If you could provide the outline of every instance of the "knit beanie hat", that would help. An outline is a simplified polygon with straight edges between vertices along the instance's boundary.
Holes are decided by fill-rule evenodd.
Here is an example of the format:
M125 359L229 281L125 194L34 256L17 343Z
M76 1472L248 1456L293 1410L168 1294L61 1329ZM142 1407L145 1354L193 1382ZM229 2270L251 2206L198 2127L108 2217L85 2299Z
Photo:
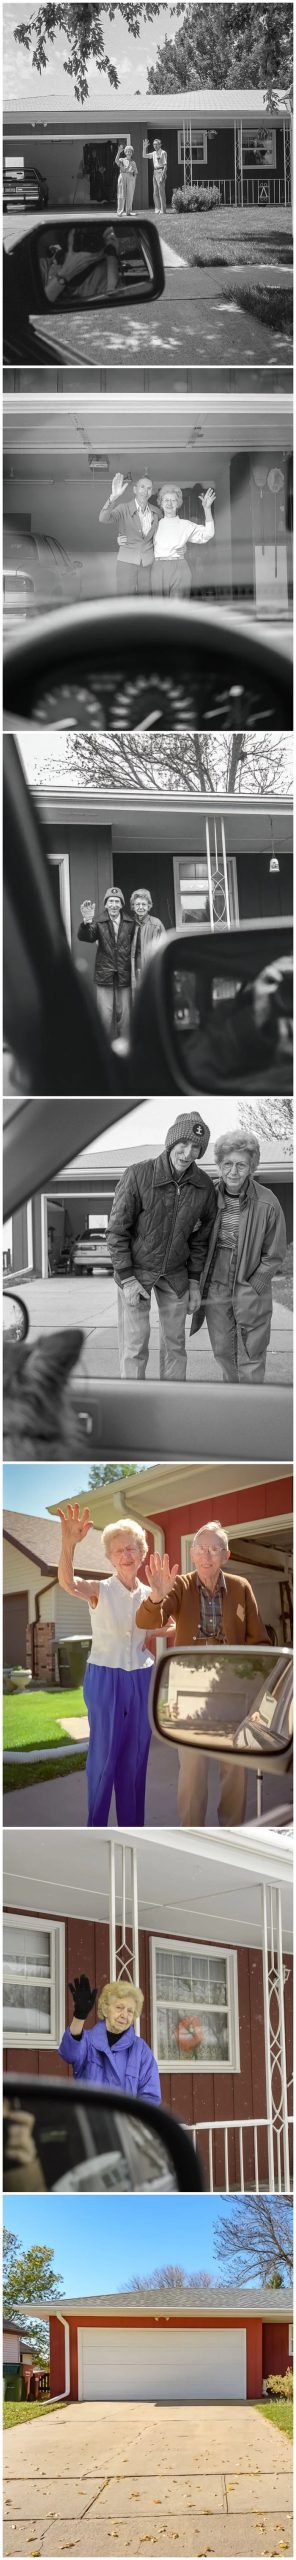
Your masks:
M165 1141L166 1149L168 1153L179 1143L190 1144L193 1158L198 1144L200 1156L205 1154L208 1145L210 1134L209 1128L204 1122L201 1115L181 1113L168 1131Z
M260 1147L257 1139L244 1131L238 1128L226 1133L217 1140L214 1147L214 1155L218 1164L222 1164L223 1160L234 1150L241 1149L246 1153L253 1168L258 1167L260 1160Z
M134 2000L134 2016L140 2016L143 2006L144 1995L136 1985L127 1978L110 1982L104 1985L98 2001L98 2017L106 2018L110 2004L115 1996L118 2001L124 2003L127 1995Z
M123 908L125 904L125 900L123 892L118 888L116 882L110 885L109 890L105 893L103 902L104 908L108 904L110 895L113 895L114 888L116 888L116 892L122 906Z

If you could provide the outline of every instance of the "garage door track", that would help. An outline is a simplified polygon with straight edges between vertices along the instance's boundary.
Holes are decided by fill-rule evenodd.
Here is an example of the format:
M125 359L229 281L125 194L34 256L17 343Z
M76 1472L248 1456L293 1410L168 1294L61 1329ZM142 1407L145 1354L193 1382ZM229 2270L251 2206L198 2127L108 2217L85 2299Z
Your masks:
M292 2554L291 2499L292 2464L290 2442L251 2404L244 2406L198 2406L93 2402L51 2409L29 2423L15 2427L5 2437L5 2501L4 2554L17 2560L43 2560L43 2556L79 2555L81 2560L104 2560L110 2554L142 2560L162 2560L162 2554L177 2560L198 2560L214 2554L216 2560L255 2560L255 2555Z

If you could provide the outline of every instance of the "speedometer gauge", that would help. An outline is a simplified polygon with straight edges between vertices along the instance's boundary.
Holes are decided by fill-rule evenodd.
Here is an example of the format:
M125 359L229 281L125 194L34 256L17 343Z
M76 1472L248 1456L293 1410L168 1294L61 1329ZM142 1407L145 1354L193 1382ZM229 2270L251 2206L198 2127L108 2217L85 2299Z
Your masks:
M166 679L156 673L153 677L143 675L124 681L114 695L111 717L111 728L154 730L187 729L195 726L195 698L173 679Z

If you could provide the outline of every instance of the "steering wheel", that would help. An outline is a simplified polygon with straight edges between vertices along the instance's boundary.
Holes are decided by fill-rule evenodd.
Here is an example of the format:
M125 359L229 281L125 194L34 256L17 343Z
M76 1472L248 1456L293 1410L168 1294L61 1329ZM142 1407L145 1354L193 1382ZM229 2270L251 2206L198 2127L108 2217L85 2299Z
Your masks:
M32 724L89 729L199 729L247 730L290 729L293 724L293 682L290 632L275 634L245 621L243 615L195 602L115 598L58 608L40 617L6 644L4 666L4 726Z

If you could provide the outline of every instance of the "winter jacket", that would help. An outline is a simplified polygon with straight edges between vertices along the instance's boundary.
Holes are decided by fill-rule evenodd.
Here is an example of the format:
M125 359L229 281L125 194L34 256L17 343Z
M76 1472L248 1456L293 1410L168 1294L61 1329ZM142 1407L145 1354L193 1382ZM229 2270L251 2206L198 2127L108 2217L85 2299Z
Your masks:
M200 1589L195 1571L187 1575L177 1575L168 1595L163 1602L154 1601L147 1591L147 1601L142 1601L137 1612L137 1623L152 1630L165 1628L170 1618L176 1620L176 1639L178 1646L189 1646L206 1640L200 1633ZM226 1571L224 1575L225 1589L222 1595L222 1611L223 1637L225 1644L241 1645L245 1643L260 1644L269 1642L252 1587L245 1578Z
M115 1278L120 1285L135 1274L147 1290L164 1279L180 1297L189 1277L198 1277L202 1271L216 1214L216 1197L213 1182L195 1161L190 1163L179 1180L172 1173L169 1157L166 1151L158 1157L130 1168L118 1183L109 1222L108 1237Z
M110 916L104 914L91 924L81 923L78 932L78 940L97 943L94 977L96 984L107 987L116 983L120 986L131 986L131 949L134 932L134 921L122 912L120 919L119 930L116 936Z
M132 948L132 992L135 993L142 977L143 972L156 946L165 939L165 928L160 920L150 912L142 922L135 920L135 933Z
M64 2032L59 2049L60 2056L72 2066L75 2080L79 2082L93 2083L112 2090L115 2095L119 2089L131 2095L142 2096L154 2103L160 2103L161 2095L158 2068L151 2050L141 2037L136 2034L134 2026L130 2025L114 2045L109 2046L105 2021L101 2020L89 2029L84 2028L80 2040L72 2037L69 2026Z
M245 1199L241 1206L237 1240L237 1256L235 1280L232 1290L233 1301L239 1316L239 1289L248 1286L266 1314L272 1309L272 1279L283 1263L287 1245L285 1219L277 1197L255 1178L251 1175ZM216 1215L209 1242L209 1249L203 1272L203 1305L206 1300L209 1280L214 1278L216 1249L219 1245L222 1210L225 1196L224 1186L221 1182L216 1200ZM193 1314L191 1332L198 1331L203 1320L203 1309Z

